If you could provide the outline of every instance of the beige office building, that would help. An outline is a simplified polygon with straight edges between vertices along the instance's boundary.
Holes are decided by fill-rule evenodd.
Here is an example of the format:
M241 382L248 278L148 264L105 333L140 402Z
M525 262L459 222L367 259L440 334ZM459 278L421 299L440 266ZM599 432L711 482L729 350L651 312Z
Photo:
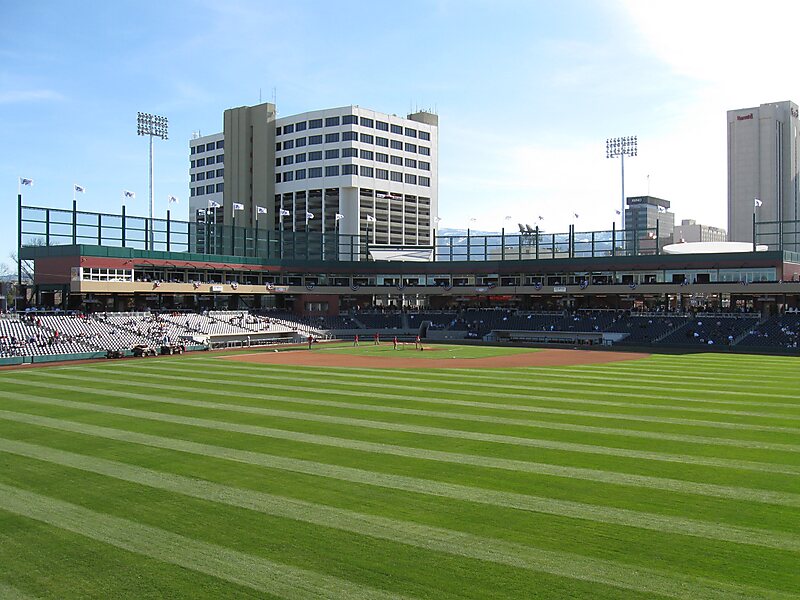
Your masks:
M753 242L753 218L760 222L776 222L776 225L763 228L774 230L774 241L778 241L778 231L782 232L784 242L795 241L794 226L787 223L800 220L800 203L798 151L798 105L791 101L763 104L757 107L727 111L728 169L728 236L730 241ZM778 226L777 222L783 222L787 226Z

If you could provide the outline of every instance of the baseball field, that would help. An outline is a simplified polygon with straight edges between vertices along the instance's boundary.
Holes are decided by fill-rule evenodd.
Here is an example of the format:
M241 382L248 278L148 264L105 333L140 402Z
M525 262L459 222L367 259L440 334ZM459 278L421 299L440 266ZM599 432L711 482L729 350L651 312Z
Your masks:
M307 350L205 354L0 371L0 598L186 598L563 598L800 599L800 363L797 358L716 354L646 355L601 352L475 348L372 345L372 341Z

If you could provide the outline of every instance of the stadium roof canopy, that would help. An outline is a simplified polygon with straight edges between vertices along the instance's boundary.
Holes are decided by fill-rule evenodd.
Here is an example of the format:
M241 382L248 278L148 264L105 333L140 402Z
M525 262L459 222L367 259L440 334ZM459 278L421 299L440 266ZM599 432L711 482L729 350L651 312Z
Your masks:
M748 242L690 242L665 245L662 250L667 254L711 254L722 253L751 252L753 249L753 244ZM769 250L767 245L758 245L755 249L760 252Z

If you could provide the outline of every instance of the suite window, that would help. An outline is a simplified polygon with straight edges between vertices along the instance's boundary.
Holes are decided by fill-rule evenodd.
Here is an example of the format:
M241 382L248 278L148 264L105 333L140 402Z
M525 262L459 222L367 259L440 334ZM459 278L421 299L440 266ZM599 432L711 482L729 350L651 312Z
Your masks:
M290 155L283 158L283 164L286 165L290 165L294 163L294 156L292 156Z
M197 181L204 181L205 179L205 174L204 172L202 173L198 173L196 177Z
M342 118L342 124L344 125L353 124L353 125L357 124L358 120L357 116L355 115L344 115Z
M380 121L376 121L375 126L376 129L383 131L389 131L389 124L386 122Z
M416 175L410 174L405 174L405 183L410 184L415 184L417 183L417 179Z
M195 168L196 166L196 162L195 160L191 160L190 163L190 168Z
M283 148L286 150L294 148L294 141L292 140L286 140L283 144ZM281 143L277 144L280 145L280 144Z
M328 143L335 143L339 142L340 138L340 134L338 133L329 133L325 135L325 142Z
M402 126L392 124L391 127L391 133L396 134L402 134L403 130Z
M389 147L389 142L388 138L377 136L375 141L377 146L385 147Z
M224 147L224 141L222 140L216 142L216 149L223 149Z
M403 165L403 161L402 157L391 155L390 160L392 165L402 166Z
M430 187L430 177L420 176L419 179L419 185L427 187Z
M216 192L219 193L223 192L224 190L224 183L219 183L217 184L216 185Z
M205 188L201 186L196 188L196 195L200 196L205 194Z
M317 178L322 177L322 167L316 167L312 168L308 168L308 177L311 178Z
M362 166L360 166L360 175L366 177L373 177L374 175L374 171L372 167Z
M357 166L353 164L344 164L346 165L342 165L341 172L342 170L342 175L356 175L357 173Z
M294 132L294 125L292 124L288 124L283 127L283 133L286 134L290 134Z
M195 174L191 174L190 177L190 182L195 182L196 178L196 176Z
M422 170L430 171L430 163L425 161L419 161L418 164L418 168Z
M206 188L206 193L209 194L214 193L214 185L207 185Z
M363 143L373 144L374 142L374 136L370 134L366 134L362 133L361 135L360 133L360 141Z
M405 134L406 136L416 138L417 136L417 130L409 128L405 128Z
M358 150L355 148L344 148L341 150L341 154L343 158L353 157L357 157L358 155Z
M339 149L330 149L325 151L325 159L335 159L339 158Z
M294 176L293 172L289 171L283 174L283 180L284 182L288 182L293 181L294 177L292 176Z
M201 158L196 160L196 166L200 167L201 166L205 166L205 159Z
M206 150L209 151L214 150L215 148L215 143L213 142L206 144Z
M323 140L323 136L321 135L313 135L308 138L309 145L315 145L322 144Z
M212 170L206 172L206 178L209 179L213 179L215 174L216 173Z
M405 145L405 151L408 152L416 153L417 151L417 147L415 144L407 143Z
M398 182L402 183L403 179L402 174L403 173L391 171L390 176L391 181Z
M224 169L216 169L216 177L223 177L224 175Z
M214 164L215 160L215 158L214 156L210 156L206 158L206 164L209 165Z
M306 170L304 169L299 169L295 171L295 179L297 180L301 180L306 179Z
M417 161L413 159L407 158L406 158L404 162L404 163L406 167L415 168L417 167Z
M372 151L366 150L360 150L360 158L363 159L368 160L372 160L374 159L374 155Z
M418 153L422 155L429 156L430 156L430 148L422 146L418 146Z
M327 117L325 120L325 126L328 127L338 126L340 123L340 118L339 116L335 116L333 117Z
M360 117L360 125L364 127L370 127L370 128L374 127L374 123L373 119L368 118L364 117Z
M279 125L277 128L276 126L276 136L278 136L282 134L282 129Z
M352 131L346 131L342 133L342 141L357 141L358 137L357 133Z
M303 137L299 138L295 138L295 147L301 147L306 146L307 140L307 138Z
M275 182L277 183L281 183L281 173L276 173L275 176Z
M389 176L389 171L385 169L382 169L378 168L375 170L376 174L376 178L386 180L388 180Z
M191 154L196 154L197 148L198 147L192 146L191 149Z
M395 140L391 140L391 148L397 150L402 150L403 146L402 142Z
M307 124L304 120L303 122L299 122L295 124L295 131L298 132L306 130L307 126Z
M325 176L327 177L331 177L338 176L339 174L339 166L337 165L334 165L330 166L326 166L325 169Z
M306 158L307 158L305 153L300 153L295 155L295 162L298 163L302 162L306 162Z
M379 162L388 163L389 161L389 155L384 153L379 152L375 152L375 160Z
M308 153L308 160L311 161L315 161L322 160L322 151L314 151Z
M195 188L190 188L190 196L194 197L196 195L195 191L196 192Z
M425 140L428 141L430 140L430 134L427 132L423 131L419 131L419 139Z
M222 164L224 161L224 154L221 154L216 156L216 163L218 164Z
M323 120L321 119L313 119L308 122L309 129L311 129L322 128L323 124Z

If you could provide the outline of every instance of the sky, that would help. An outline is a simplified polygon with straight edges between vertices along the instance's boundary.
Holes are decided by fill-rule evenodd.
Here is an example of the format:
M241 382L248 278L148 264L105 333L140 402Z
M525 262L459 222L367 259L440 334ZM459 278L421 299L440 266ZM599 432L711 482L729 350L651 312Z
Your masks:
M70 208L75 183L86 188L77 198L80 210L119 213L124 189L138 196L127 204L128 214L148 214L148 139L136 135L137 110L169 117L169 140L155 140L154 185L157 217L165 216L168 194L181 198L172 218L188 218L188 143L193 133L221 132L224 109L276 100L279 116L353 104L400 116L423 108L439 114L439 211L442 228L516 229L516 222L537 223L550 232L566 231L572 222L580 232L610 228L621 203L620 160L605 158L606 138L638 135L638 156L625 160L625 195L650 194L671 201L677 220L691 218L708 225L726 227L726 111L782 100L800 101L795 40L796 7L785 1L585 0L407 0L403 3L251 0L150 2L121 0L72 2L0 0L0 133L5 141L0 147L0 264L16 249L16 201L19 177L34 179L34 186L23 188L25 205Z

